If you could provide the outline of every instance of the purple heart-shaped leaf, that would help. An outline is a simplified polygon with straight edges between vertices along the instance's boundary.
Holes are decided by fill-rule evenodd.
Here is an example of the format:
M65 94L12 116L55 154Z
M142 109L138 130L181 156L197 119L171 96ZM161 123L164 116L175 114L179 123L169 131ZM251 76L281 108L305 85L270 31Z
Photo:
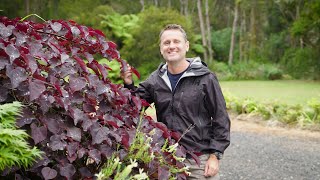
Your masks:
M79 171L82 177L85 178L89 178L93 176L93 175L87 167L82 167L78 169L80 170Z
M35 117L30 109L26 107L27 108L23 108L22 113L22 114L19 118L18 116L17 122L18 123L16 123L18 127L21 127L27 124L31 124L34 119L35 121Z
M74 75L70 75L70 87L72 92L78 91L82 89L86 86L86 79L82 77L77 77Z
M52 29L56 32L59 32L62 28L62 27L61 23L57 22L53 22L55 23L51 23L50 25Z
M14 60L20 56L20 53L18 49L14 46L10 44L11 45L8 45L5 49L5 51L10 58L10 60L11 64L12 64Z
M106 127L102 127L94 125L94 127L93 125L90 131L92 138L92 144L99 144L103 142L103 141L107 139L107 136L109 132L109 129Z
M57 176L57 172L56 170L49 167L44 167L44 169L43 167L41 171L43 178L44 176L45 180L53 179Z
M2 23L0 23L0 34L3 38L7 38L8 37L12 34L12 29L14 28L10 27L13 25L11 25L7 27Z
M60 175L66 177L68 179L72 179L72 177L75 173L76 171L75 167L71 164L67 163L65 166L61 166L60 169Z
M19 67L13 68L12 66L8 65L6 69L6 74L10 79L12 84L12 88L17 88L21 82L26 81L28 77L26 73L26 70L21 67Z
M35 144L37 144L42 141L46 139L47 135L47 128L44 126L37 127L35 123L32 123L31 126L31 135L33 139Z
M49 118L45 120L49 131L53 133L54 134L56 134L60 132L60 127L58 121L55 119Z
M50 137L50 141L49 146L52 150L52 151L63 150L67 145L68 144L64 141L62 136L60 135L54 135Z
M91 157L96 163L97 164L99 164L101 160L101 155L100 151L96 150L98 149L92 149L94 150L90 150L88 154L90 158Z
M79 142L81 141L81 129L76 127L70 127L72 128L68 128L67 131L67 136L68 136L75 140Z
M39 98L40 95L46 90L46 86L45 86L44 82L36 79L37 80L32 81L29 83L30 97L30 101L32 101L38 98Z

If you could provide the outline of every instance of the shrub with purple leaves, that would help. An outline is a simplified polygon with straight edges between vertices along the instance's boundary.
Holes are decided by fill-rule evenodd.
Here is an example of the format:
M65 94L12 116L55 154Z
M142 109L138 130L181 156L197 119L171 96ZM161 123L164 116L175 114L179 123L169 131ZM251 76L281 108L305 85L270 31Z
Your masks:
M58 20L50 20L43 23L38 23L17 18L11 19L0 16L0 103L19 101L25 105L21 117L17 122L18 127L26 129L32 138L30 142L32 146L36 146L46 154L29 169L9 168L1 175L11 175L17 178L44 179L93 179L95 174L100 171L107 159L115 155L119 157L120 161L126 157L137 132L137 124L140 119L140 113L143 106L149 106L146 102L132 95L130 91L121 85L111 83L108 77L109 66L99 63L96 59L102 57L118 61L122 67L127 67L126 62L121 59L114 43L106 40L105 36L101 31L78 24L72 21ZM186 156L186 150L182 147L178 146L174 154L161 150L165 143L169 145L174 145L180 137L178 133L172 132L162 123L153 121L150 117L143 115L140 131L149 134L152 130L156 132L151 136L152 140L149 152L164 157L167 163L160 163L156 157L149 163L140 163L132 173L138 172L139 168L144 168L150 178L165 179L169 177L184 178L185 174L180 172L173 175L169 173L169 166L184 168L183 162L177 161L176 157L182 158ZM134 73L139 76L138 72L133 69Z

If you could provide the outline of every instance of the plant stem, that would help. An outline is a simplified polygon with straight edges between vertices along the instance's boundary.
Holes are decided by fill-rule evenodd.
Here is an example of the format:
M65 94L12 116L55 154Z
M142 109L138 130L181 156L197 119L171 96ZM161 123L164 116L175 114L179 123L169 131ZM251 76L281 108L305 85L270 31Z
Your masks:
M28 18L32 16L36 16L37 17L45 22L47 21L43 19L43 18L36 14L30 14L26 16L20 20L21 22Z

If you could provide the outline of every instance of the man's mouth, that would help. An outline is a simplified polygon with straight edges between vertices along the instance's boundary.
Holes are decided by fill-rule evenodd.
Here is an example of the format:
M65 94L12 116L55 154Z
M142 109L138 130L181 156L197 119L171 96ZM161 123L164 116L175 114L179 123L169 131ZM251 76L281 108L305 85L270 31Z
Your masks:
M173 55L178 53L177 52L168 52L169 55Z

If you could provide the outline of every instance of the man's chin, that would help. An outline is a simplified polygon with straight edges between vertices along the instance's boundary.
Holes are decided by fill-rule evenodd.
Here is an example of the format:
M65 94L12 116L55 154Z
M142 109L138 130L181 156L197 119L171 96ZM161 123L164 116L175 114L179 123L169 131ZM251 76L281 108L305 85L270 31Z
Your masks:
M178 61L180 59L176 57L167 57L167 61L171 62L176 61Z

